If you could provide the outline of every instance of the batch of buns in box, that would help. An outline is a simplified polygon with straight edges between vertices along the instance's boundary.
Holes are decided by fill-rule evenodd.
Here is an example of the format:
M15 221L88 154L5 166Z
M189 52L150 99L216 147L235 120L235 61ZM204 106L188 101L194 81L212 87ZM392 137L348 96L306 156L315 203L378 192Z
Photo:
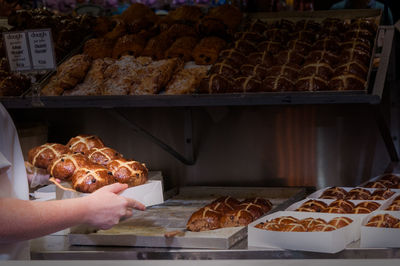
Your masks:
M365 90L371 55L377 29L376 18L361 18L350 20L328 18L317 22L311 19L296 21L283 19L270 22L246 18L236 6L224 5L209 9L206 13L198 6L182 6L163 17L155 15L154 11L143 5L136 2L120 16L109 18L101 17L97 19L95 29L97 37L89 40L85 43L82 54L75 55L58 68L57 73L42 90L43 95L116 95L167 94L257 92L346 90Z
M98 136L92 135L79 135L70 139L66 145L58 143L46 143L42 145L34 147L28 152L28 160L30 164L37 168L46 169L50 176L61 181L67 181L71 183L71 187L77 191L84 193L90 193L102 187L116 182L125 183L130 187L141 185L147 182L148 178L148 169L144 164L134 160L125 158L122 154L111 148L106 146Z

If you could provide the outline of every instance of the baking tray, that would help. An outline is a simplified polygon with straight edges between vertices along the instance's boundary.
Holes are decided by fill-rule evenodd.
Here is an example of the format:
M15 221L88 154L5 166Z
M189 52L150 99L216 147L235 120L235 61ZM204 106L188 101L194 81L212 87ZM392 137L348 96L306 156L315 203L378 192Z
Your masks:
M109 230L102 230L96 231L91 228L80 226L72 228L68 236L70 245L111 246L152 247L187 248L228 249L247 237L247 226L240 227L226 228L202 232L190 232L186 230L186 224L192 213L217 198L225 195L243 199L249 197L263 197L269 199L274 206L272 212L286 208L287 206L305 196L306 192L306 188L274 188L252 187L184 187L179 190L179 193L162 204L149 208L144 212L135 212L133 217L121 222ZM171 232L177 232L178 234L172 237L165 237L165 233Z

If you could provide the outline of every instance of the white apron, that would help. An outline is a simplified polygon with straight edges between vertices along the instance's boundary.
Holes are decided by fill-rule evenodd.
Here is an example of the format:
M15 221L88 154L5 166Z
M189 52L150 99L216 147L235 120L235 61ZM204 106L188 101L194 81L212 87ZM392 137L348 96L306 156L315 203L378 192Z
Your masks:
M24 200L29 200L29 194L27 177L22 153L16 129L12 120L8 113L2 104L0 102L0 198L16 198ZM23 241L15 244L0 245L0 260L9 260L14 259L25 260L30 259L30 250L28 241Z

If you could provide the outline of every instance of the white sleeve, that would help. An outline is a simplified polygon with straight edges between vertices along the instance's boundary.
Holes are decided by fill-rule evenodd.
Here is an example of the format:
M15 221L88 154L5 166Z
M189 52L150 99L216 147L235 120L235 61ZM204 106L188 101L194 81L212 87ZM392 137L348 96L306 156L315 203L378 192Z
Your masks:
M10 168L11 164L0 151L0 174L5 172Z

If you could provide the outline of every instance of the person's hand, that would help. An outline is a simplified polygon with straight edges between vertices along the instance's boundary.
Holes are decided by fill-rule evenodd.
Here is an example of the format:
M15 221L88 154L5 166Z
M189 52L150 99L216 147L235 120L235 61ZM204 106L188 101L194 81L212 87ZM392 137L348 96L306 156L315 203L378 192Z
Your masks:
M117 195L128 187L128 184L115 183L104 187L97 190L90 195L84 198L85 200L84 204L87 204L88 210L85 220L87 223L100 229L108 229L119 222L120 219L130 217L133 213L133 209L145 210L145 206L141 203L132 199Z
M28 162L25 162L25 166L27 174L28 182L29 183L31 188L33 188L40 185L45 185L49 184L49 180L50 176L47 171L46 169L41 169L34 166Z

